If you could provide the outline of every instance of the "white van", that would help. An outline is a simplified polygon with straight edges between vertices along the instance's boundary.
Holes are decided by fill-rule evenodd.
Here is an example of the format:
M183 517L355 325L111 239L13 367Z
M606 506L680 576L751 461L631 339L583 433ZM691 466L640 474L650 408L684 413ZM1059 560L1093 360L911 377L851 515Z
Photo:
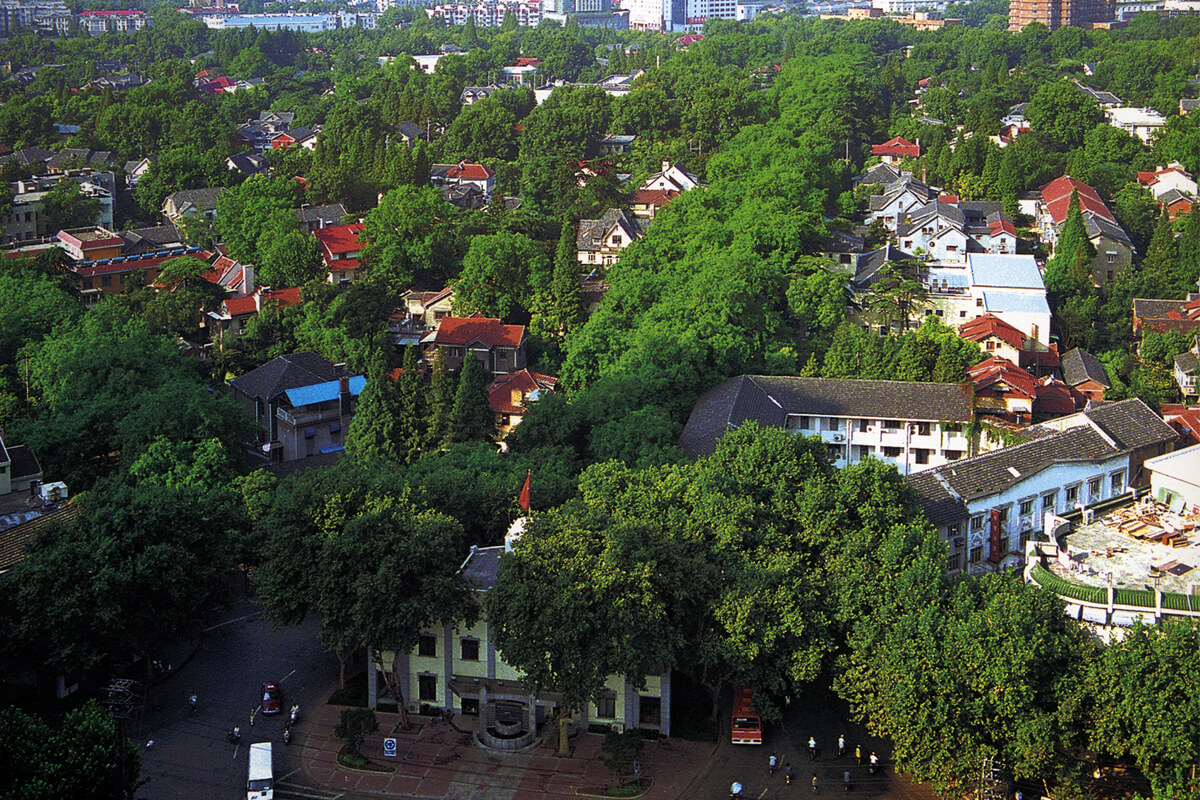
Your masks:
M251 743L249 750L249 771L246 796L247 800L273 800L273 777L272 746L270 742Z

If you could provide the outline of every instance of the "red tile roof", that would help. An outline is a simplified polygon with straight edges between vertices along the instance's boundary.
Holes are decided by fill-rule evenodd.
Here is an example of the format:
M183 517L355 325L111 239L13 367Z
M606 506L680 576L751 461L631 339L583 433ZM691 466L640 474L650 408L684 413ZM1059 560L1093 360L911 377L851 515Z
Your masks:
M345 272L357 269L362 265L360 259L340 259L328 263L327 265L329 272Z
M443 318L433 340L437 345L451 345L468 346L476 342L489 346L519 347L525 336L525 326L502 324L498 318L488 318L476 313L469 317L449 317Z
M266 290L262 291L262 307L292 307L300 304L301 300L299 287ZM245 297L235 298L227 298L222 304L227 314L231 316L239 316L257 313L258 307L254 294Z
M1116 224L1116 220L1094 188L1068 176L1063 176L1044 186L1041 192L1043 202L1056 225L1065 221L1069 211L1071 195L1073 191L1078 193L1081 211L1089 211Z
M976 394L989 394L997 396L1016 394L1021 395L1031 400L1037 397L1037 381L1032 375L1006 359L993 356L968 369L967 374L974 384ZM1001 382L1007 386L1007 391L996 386Z
M139 259L128 258L124 261L83 267L73 270L78 275L82 277L89 277L139 271L159 266L164 262L180 257L178 254ZM198 251L189 255L205 260L211 258L212 254L205 251Z
M519 67L530 66L539 66L541 62L540 58L530 57L518 57L517 61L515 66Z
M466 180L485 180L495 175L494 171L483 165L464 161L450 167L446 174L447 179Z
M912 143L901 137L894 137L894 138L882 144L872 145L872 155L888 155L917 158L920 154L920 149L919 145Z
M1181 404L1164 404L1160 410L1165 422L1171 426L1181 437L1180 445L1185 446L1195 444L1200 444L1200 405L1188 407Z
M650 205L656 208L661 208L681 194L679 191L670 189L638 189L633 193L631 203L637 205Z
M364 245L357 240L366 227L361 223L352 223L354 224L333 226L313 231L313 235L319 240L323 248L328 255L337 255L361 250Z
M539 390L554 391L557 385L557 377L532 372L526 368L522 370L496 378L488 388L488 399L490 408L497 413L521 414L528 410L527 406L517 406L512 403L512 390L520 390L523 399L533 392Z
M1036 398L1039 412L1046 414L1070 414L1076 412L1076 404L1070 388L1064 383L1049 377L1037 382L1036 391Z
M1018 235L1015 226L1011 220L1004 218L989 224L989 234L993 236L1003 233L1007 233L1013 236Z
M997 337L1019 350L1023 347L1026 337L1021 331L993 314L989 313L976 318L960 326L958 331L960 337L976 342L982 342L993 336Z

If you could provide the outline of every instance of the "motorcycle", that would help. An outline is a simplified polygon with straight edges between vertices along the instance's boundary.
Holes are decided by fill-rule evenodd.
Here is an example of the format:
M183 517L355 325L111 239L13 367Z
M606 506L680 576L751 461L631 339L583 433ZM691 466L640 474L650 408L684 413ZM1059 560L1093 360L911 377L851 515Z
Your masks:
M241 735L240 726L235 725L229 732L227 735L227 741L231 744L239 744L241 740Z
M284 745L290 745L291 739L291 727L290 723L284 726L282 737Z
M289 718L289 725L297 723L299 718L300 711L300 707L298 704L294 704L290 709Z
M198 701L197 695L193 693L189 697L189 714L194 715L197 709L197 705Z

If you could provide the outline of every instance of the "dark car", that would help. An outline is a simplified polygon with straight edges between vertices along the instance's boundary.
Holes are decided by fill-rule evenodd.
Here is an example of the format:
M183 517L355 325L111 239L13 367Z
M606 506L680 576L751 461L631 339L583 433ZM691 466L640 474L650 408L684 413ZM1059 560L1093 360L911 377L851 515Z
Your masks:
M261 689L261 710L263 714L277 714L281 712L282 704L281 692L277 684L273 682L263 682Z

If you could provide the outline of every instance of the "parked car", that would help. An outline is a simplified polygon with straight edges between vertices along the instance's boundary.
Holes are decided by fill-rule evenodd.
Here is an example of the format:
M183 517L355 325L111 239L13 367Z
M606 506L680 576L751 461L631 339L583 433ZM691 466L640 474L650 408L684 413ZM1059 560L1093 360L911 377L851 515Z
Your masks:
M273 682L263 682L261 689L261 710L263 714L276 714L280 713L282 706L282 699L281 692L277 684Z

